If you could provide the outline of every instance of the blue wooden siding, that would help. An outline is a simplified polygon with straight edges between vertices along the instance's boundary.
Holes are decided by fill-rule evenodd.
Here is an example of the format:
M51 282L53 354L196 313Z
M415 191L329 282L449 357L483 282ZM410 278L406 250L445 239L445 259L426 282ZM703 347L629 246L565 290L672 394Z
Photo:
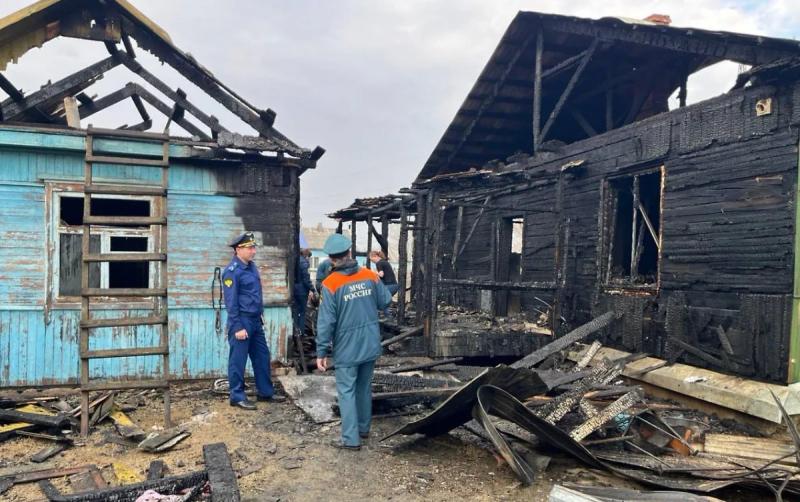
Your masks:
M83 182L84 137L77 135L57 134L0 128L0 387L76 383L79 375L78 345L80 312L77 304L54 305L48 316L45 312L47 287L56 271L48 268L47 242L53 242L55 231L46 199L46 183ZM172 145L168 205L168 261L170 334L170 372L175 379L226 376L228 345L224 335L215 332L215 313L211 306L211 281L215 266L223 267L230 261L230 249L225 246L231 237L244 230L241 218L236 215L236 196L219 194L230 190L237 173L229 167L199 167L181 163L181 156L186 156L188 148ZM257 258L265 287L265 302L276 303L288 301L286 251L276 247L260 247ZM93 378L156 376L161 371L159 357L137 357L93 361L89 369ZM157 331L151 327L92 330L91 347L99 349L157 345ZM292 321L289 306L276 306L265 309L265 330L274 360L285 360ZM101 165L94 168L97 180L123 180L127 183L158 183L159 170L143 167ZM95 144L96 150L115 153L160 153L160 145L104 139ZM93 317L146 315L147 310L105 307L93 311Z
M80 315L79 310L57 310L52 312L50 324L45 324L43 310L0 310L0 387L63 384L76 384L79 376L78 341L78 326ZM228 347L224 334L215 332L215 312L209 308L170 308L170 373L175 378L185 379L226 376ZM89 369L92 378L157 376L161 370L159 357L142 356L93 361ZM157 335L152 328L139 328L135 330L95 330L92 335L91 348L117 348L133 346L157 345ZM284 307L272 307L265 310L265 330L270 348L285 347L291 330L291 311ZM93 314L97 317L117 316L119 311L107 310ZM129 310L124 315L141 315L146 312Z

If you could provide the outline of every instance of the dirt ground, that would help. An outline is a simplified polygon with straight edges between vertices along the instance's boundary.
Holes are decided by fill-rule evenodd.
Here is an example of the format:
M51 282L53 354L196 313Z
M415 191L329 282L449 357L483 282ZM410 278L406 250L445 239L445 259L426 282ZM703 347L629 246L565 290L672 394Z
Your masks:
M378 440L414 417L406 416L375 419L371 438L360 452L341 451L327 444L338 437L338 423L316 425L288 400L284 403L259 403L259 411L251 412L230 407L225 396L212 393L210 383L194 383L173 387L173 420L193 434L170 451L154 454L107 442L104 436L114 432L113 425L105 422L97 426L84 445L76 445L43 464L42 468L96 464L110 484L118 484L112 463L127 465L144 478L149 462L158 459L165 461L168 476L203 469L202 445L223 441L227 446L238 474L242 499L253 501L341 501L380 500L426 501L462 500L477 501L545 500L553 484L566 482L607 486L636 486L606 473L585 468L568 458L555 458L533 486L523 487L506 464L492 453L490 445L462 428L437 438L395 437L383 442ZM17 437L0 443L0 470L28 464L30 456L48 444L45 440ZM128 413L131 419L147 431L162 427L162 406L157 394L145 398L146 405ZM1 496L0 500L19 501L45 500L37 484L16 485ZM723 500L775 500L765 493L728 493ZM65 494L73 491L65 478L53 482Z

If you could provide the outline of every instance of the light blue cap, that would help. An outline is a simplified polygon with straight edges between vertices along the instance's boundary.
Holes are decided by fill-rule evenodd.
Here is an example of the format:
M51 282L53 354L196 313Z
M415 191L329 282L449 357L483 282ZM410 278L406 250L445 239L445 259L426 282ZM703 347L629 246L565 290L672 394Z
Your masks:
M323 247L324 252L329 255L336 255L344 253L351 248L351 240L343 235L341 234L335 233L328 237Z

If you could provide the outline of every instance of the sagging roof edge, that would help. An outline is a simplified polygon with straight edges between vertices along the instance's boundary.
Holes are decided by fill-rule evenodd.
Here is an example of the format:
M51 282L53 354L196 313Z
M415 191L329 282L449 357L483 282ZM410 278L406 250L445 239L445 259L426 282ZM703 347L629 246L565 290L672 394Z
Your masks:
M136 39L140 46L171 66L190 80L183 71L170 62L168 58L177 58L179 67L184 65L219 87L221 93L227 94L237 110L232 110L229 105L220 101L219 96L210 96L230 110L247 124L257 130L264 139L277 144L282 151L299 158L312 159L314 164L324 153L324 149L318 147L313 150L302 148L271 126L276 114L270 109L262 110L255 107L219 80L207 69L201 65L190 55L182 51L175 45L167 32L126 0L41 0L0 19L0 71L5 70L8 63L16 60L33 48L38 47L61 34L57 29L53 30L52 23L63 20L77 12L76 7L101 7L105 13L114 9L134 28L129 32L123 32L123 36L129 35ZM144 32L151 40L138 36L138 30ZM119 42L120 37L114 37L114 42ZM241 110L247 110L244 118ZM200 88L209 95L208 89Z
M214 164L237 163L260 164L266 167L279 166L298 168L301 174L312 167L306 159L299 159L278 155L264 155L252 152L241 152L236 149L230 150L213 143L181 138L170 138L170 158L193 164ZM23 124L0 124L0 149L47 150L81 153L85 152L87 131L83 129L51 128L31 126ZM114 148L127 141L134 141L151 145L153 157L161 154L162 143L133 140L117 139L112 141L107 141L108 145L104 145L102 140L95 140L98 152L121 154L127 153L124 148Z

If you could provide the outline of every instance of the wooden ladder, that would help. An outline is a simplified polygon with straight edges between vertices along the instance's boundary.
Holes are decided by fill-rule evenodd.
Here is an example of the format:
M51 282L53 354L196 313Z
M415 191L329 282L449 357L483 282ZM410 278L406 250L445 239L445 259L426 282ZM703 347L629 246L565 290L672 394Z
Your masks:
M89 394L93 391L163 388L165 427L171 427L169 376L168 296L167 287L167 199L170 135L121 130L94 129L90 126L87 130L86 139L82 249L80 342L79 351L81 363L80 385L81 389L81 436L87 436L89 429ZM162 262L151 288L90 288L90 264L100 262ZM90 253L91 228L97 225L107 226L140 225L155 225L152 252ZM89 380L89 362L94 359L134 356L162 356L162 377L139 380ZM159 345L152 347L120 348L90 350L90 334L93 329L144 326L158 325L160 329ZM93 167L95 163L155 167L162 168L161 184L157 186L94 184L93 179ZM90 316L90 301L98 297L113 298L132 297L153 297L153 313L147 316L94 319ZM92 216L91 203L93 195L153 196L149 217L110 216ZM94 155L94 138L118 138L135 141L162 142L162 159Z

